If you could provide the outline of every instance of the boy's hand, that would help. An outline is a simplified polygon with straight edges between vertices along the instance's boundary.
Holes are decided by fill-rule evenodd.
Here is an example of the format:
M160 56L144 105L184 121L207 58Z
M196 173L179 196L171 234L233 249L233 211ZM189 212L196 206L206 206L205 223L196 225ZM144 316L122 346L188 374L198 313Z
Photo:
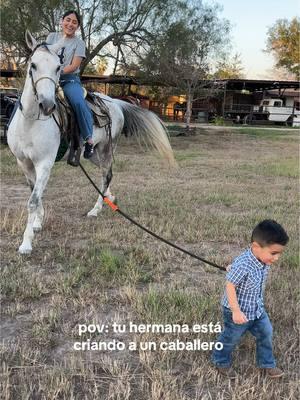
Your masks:
M232 318L234 323L238 324L242 324L248 322L248 320L245 315L242 311L238 310L239 311L234 311L232 314Z

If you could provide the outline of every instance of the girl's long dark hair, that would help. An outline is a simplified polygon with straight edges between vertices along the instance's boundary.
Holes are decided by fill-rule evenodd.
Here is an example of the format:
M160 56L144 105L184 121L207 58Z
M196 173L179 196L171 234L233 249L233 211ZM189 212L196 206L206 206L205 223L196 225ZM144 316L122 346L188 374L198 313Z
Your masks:
M73 10L69 10L67 11L63 14L62 19L63 19L69 15L74 14L75 14L76 17L78 22L78 25L80 25L81 20L80 16L77 11Z

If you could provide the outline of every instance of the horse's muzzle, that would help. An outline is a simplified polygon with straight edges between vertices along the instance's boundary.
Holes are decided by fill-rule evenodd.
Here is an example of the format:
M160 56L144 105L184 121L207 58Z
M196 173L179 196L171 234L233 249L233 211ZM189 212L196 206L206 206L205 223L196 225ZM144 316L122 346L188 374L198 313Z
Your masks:
M45 116L47 116L51 115L54 111L56 107L56 105L53 101L49 100L43 100L39 102L39 105L40 109Z

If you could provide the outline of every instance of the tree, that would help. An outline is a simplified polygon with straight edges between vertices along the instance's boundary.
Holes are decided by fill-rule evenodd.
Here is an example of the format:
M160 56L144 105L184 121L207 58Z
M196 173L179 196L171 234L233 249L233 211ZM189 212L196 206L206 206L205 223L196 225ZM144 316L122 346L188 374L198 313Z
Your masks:
M38 41L44 40L48 33L57 29L60 16L62 15L64 9L68 9L71 5L70 1L60 0L3 0L1 7L1 55L3 60L10 65L21 65L25 63L30 53L25 41L25 33L26 29L30 30Z
M266 51L272 53L277 61L276 66L279 67L284 67L288 71L296 75L298 79L300 75L300 19L296 17L289 21L286 19L280 19L268 30L267 45Z
M4 0L2 8L2 53L9 57L13 54L20 60L25 60L29 54L24 39L25 31L27 27L38 40L45 39L48 33L58 29L60 17L65 9L76 9L82 17L81 35L87 46L87 56L82 64L81 73L96 56L107 57L113 57L116 61L116 66L128 48L132 54L141 51L144 46L148 45L159 30L169 23L169 19L176 14L178 7L185 1L177 0L77 0L72 1L62 0Z
M85 67L85 74L98 75L104 75L108 65L108 62L106 58L97 56Z
M239 79L243 78L243 69L239 54L235 54L232 58L228 57L224 57L220 60L217 61L216 65L216 69L212 76L212 78L219 79Z
M209 76L211 62L215 58L218 51L222 49L222 55L224 53L228 39L229 25L227 21L220 20L218 17L218 7L204 5L200 2L187 2L189 7L180 15L181 19L170 24L166 31L161 33L157 38L154 44L148 50L146 56L139 61L139 66L146 76L151 76L153 80L162 83L175 87L180 94L185 94L187 103L186 110L186 119L187 131L190 131L190 122L192 111L192 103L195 99L195 95L204 90L206 96L212 89L208 80Z

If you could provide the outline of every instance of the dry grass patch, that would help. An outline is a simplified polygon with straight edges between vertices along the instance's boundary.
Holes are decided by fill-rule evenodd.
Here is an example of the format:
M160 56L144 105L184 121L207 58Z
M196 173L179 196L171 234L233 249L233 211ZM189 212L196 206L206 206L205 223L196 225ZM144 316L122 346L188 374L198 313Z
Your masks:
M121 138L116 156L112 189L121 209L155 232L197 254L221 265L226 265L246 247L253 227L262 218L275 218L287 229L291 240L279 264L272 269L266 292L266 304L274 324L274 344L278 364L287 372L283 380L271 382L259 374L255 366L254 340L247 336L235 354L235 366L241 376L235 385L219 377L210 365L210 354L206 351L106 351L74 351L73 346L75 340L153 341L190 340L197 338L194 333L116 333L110 328L113 322L128 326L131 321L135 323L188 324L216 322L221 319L219 301L223 291L224 274L182 254L153 239L105 207L97 220L86 219L85 215L93 206L98 195L80 172L62 162L55 165L44 198L46 213L44 229L35 239L31 257L21 257L16 253L26 221L26 204L29 194L25 181L7 147L1 147L2 192L1 203L1 241L2 361L2 391L4 399L58 399L199 400L256 400L297 399L299 362L297 355L299 333L296 319L299 296L298 224L295 217L298 212L298 174L297 133L256 129L220 130L199 130L195 136L170 138L180 168L171 172L151 152L143 152L134 141ZM108 324L108 333L88 333L79 337L78 324ZM93 166L84 161L84 165L98 183L99 173ZM215 340L216 334L199 334L202 340Z

